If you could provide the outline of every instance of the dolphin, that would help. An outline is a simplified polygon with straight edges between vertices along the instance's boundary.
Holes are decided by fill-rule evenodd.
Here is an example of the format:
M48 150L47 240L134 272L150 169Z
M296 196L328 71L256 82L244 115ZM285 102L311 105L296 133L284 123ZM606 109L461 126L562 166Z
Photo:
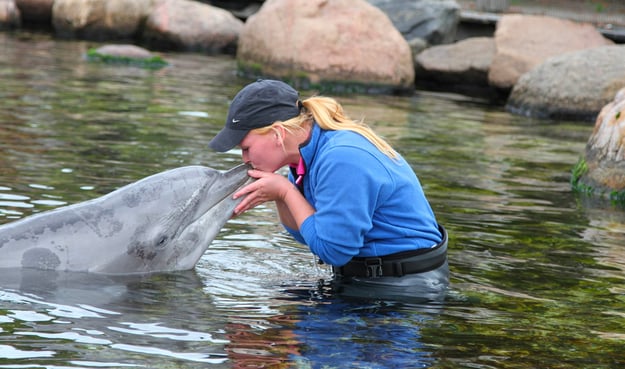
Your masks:
M192 269L233 213L233 209L239 201L232 198L233 192L253 180L246 174L251 166L243 164L224 172L202 166L186 166L161 172L127 185L99 198L43 212L0 226L0 268L25 268L118 275L176 271Z

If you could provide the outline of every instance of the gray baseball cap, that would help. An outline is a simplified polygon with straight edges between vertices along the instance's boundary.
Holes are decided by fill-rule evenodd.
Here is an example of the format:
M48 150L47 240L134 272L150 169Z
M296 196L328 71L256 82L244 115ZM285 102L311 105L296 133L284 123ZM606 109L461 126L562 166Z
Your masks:
M300 111L299 94L293 87L281 81L275 80L263 80L259 79L240 90L235 96L230 106L224 128L209 142L208 146L215 151L222 152L228 151L239 144L250 130L271 125L277 121L285 121L299 115Z

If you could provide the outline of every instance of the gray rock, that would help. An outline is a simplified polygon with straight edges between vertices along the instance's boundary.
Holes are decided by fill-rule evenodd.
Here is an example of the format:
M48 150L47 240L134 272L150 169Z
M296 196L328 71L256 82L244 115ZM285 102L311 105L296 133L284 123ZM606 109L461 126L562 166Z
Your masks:
M614 45L593 48L566 54L551 58L542 64L522 76L513 88L508 100L506 107L511 113L540 118L561 118L587 120L593 120L603 106L609 102L616 93L618 89L625 85L625 45Z
M509 8L510 2L509 0L476 0L476 10L484 12L501 12L505 11Z
M460 19L460 7L455 0L368 0L368 2L385 12L394 25L409 43L415 39L424 39L429 45L434 45L450 43L454 41L458 24Z
M487 37L476 37L462 40L454 44L433 46L418 54L415 60L415 84L419 87L423 87L427 89L444 90L459 92L464 94L492 99L498 99L498 91L488 84L488 71L495 53L495 44L493 38Z
M493 39L488 37L477 37L463 40L454 44L434 46L427 49L418 55L415 61L415 65L417 70L417 77L429 78L443 82L457 83L478 84L484 86L488 86L488 71L495 53L495 44Z

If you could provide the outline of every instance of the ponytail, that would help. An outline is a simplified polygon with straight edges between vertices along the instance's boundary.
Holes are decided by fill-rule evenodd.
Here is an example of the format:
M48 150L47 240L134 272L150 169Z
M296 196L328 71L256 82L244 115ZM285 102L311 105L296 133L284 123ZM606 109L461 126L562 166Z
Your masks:
M383 139L361 120L352 120L345 114L341 105L334 98L316 96L307 99L303 101L303 105L312 115L317 123L322 129L329 130L349 130L358 133L367 139L383 153L394 160L398 157L398 153Z
M299 115L284 122L276 122L269 126L255 129L254 131L260 134L264 134L274 129L274 125L279 124L288 132L292 132L303 129L304 126L312 124L313 119L323 130L348 130L360 134L368 140L385 155L392 159L397 159L399 155L387 142L378 135L368 126L364 122L350 119L344 112L343 108L335 99L327 97L315 96L300 102L303 106Z

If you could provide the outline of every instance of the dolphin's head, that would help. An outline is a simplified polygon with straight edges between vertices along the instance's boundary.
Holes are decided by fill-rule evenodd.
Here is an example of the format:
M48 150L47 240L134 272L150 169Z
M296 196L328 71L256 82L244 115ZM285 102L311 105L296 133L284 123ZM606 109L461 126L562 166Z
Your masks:
M118 255L94 268L94 272L110 274L124 274L184 270L192 269L232 214L234 208L239 201L232 198L233 193L244 185L253 180L246 173L251 167L247 165L241 165L224 172L201 166L190 166L174 169L154 175L128 186L123 196L123 204L133 215L125 226L131 233L123 255Z

